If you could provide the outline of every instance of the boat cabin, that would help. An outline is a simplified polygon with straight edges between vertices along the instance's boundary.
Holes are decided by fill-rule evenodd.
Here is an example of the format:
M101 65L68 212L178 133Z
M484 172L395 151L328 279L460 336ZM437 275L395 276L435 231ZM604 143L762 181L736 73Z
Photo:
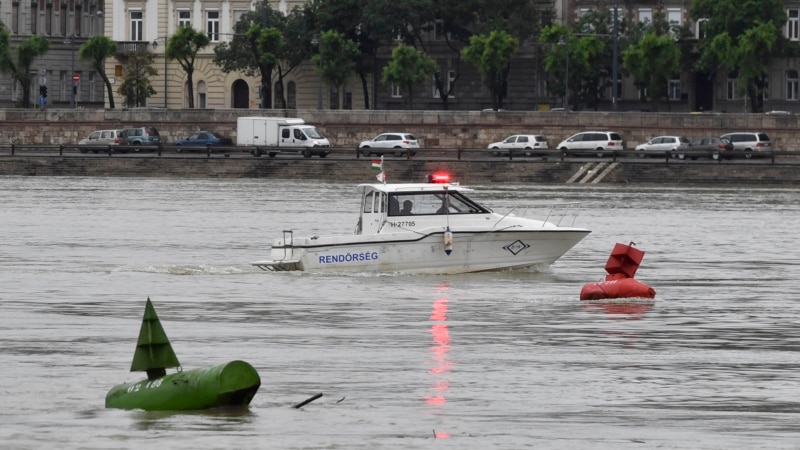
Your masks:
M374 234L379 232L387 220L394 220L398 223L409 222L426 216L472 214L481 214L490 213L490 210L468 198L464 193L470 189L448 184L397 184L393 185L379 184L358 185L358 189L362 192L361 213L355 234Z

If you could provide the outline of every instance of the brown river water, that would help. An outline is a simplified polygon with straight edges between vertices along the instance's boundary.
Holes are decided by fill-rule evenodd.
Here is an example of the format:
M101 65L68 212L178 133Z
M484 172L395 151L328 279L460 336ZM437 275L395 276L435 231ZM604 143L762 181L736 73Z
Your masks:
M301 234L350 233L356 225L358 200L354 185L282 180L186 180L111 178L1 177L0 186L0 449L125 449L158 448L405 449L416 448L501 449L667 449L798 448L800 409L800 190L702 187L492 185L476 187L473 197L496 211L544 218L553 204L580 202L576 224L594 232L549 269L442 276L384 274L265 273L248 263L267 258L269 242L287 228ZM111 386L144 377L129 370L146 298L150 297L184 369L206 367L241 358L261 374L262 386L248 409L161 413L104 409L104 398ZM657 290L655 301L580 302L581 286L602 277L606 260L614 243L633 241L647 254L636 277ZM320 392L324 396L297 410L291 406Z

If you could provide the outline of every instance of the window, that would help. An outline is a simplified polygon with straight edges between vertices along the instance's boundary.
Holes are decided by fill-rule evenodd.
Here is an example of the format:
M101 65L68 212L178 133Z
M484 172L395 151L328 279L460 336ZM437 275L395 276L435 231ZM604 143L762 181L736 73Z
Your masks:
M402 93L399 85L392 83L391 86L391 94L390 94L392 98L400 98L402 97Z
M680 79L672 79L668 81L668 94L669 100L681 100L681 83Z
M178 27L186 28L191 27L191 11L187 10L178 10Z
M726 100L737 100L736 77L730 74L727 79L726 88Z
M446 37L449 38L449 36L446 36L444 32L444 25L442 20L437 19L434 23L434 40L438 41L445 40Z
M616 98L617 100L621 98L622 96L622 74L618 72L617 75L616 92L614 92L613 85L609 87L609 96L612 100Z
M786 100L796 101L800 98L798 95L798 89L800 82L798 75L798 70L791 69L786 72L787 87L786 96Z
M197 93L198 97L197 106L198 109L203 109L207 108L207 94L206 83L203 81L199 81L197 85Z
M450 91L451 86L455 81L456 74L455 70L447 70L447 78L443 81L445 90L450 93L447 98L455 98L455 93ZM437 99L441 98L439 91L437 88L436 83L435 76L432 81L433 87L433 98L437 98Z
M69 84L71 84L67 81L72 79L68 77L68 71L60 71L59 74L59 80L60 84L58 92L54 92L50 95L54 95L57 99L64 100L69 100L68 94Z
M403 39L403 33L401 28L394 28L392 32L392 40L396 42L402 41Z
M207 32L209 39L213 42L218 42L219 40L220 24L219 11L215 10L210 10L206 12L207 16Z
M76 5L74 15L74 30L73 34L76 36L81 36L82 24L82 20L81 22L83 16L82 12L82 8L80 5Z
M800 40L800 10L796 9L789 9L787 12L788 20L786 24L786 36L789 40L794 41Z
M234 25L238 23L240 21L244 14L245 14L249 11L247 10L234 10L233 14L234 16Z
M763 88L761 94L762 100L768 100L769 98L769 92L770 88L769 79L768 77L765 77L763 81Z
M335 86L331 86L329 93L329 108L333 110L339 109L339 89Z
M348 110L352 110L352 92L346 91L345 90L343 101L343 109Z
M50 2L44 6L46 7L45 12L45 35L52 35L53 6Z
M30 9L30 14L31 34L37 34L38 28L37 24L38 12L38 3L32 3Z
M130 21L131 41L143 41L143 15L142 11L130 11Z
M652 9L648 8L642 8L638 10L638 21L642 23L648 24L652 24Z
M14 34L19 34L20 30L19 27L20 23L19 16L20 12L19 3L12 3L12 9L11 32ZM66 17L66 14L62 14L63 17Z
M60 36L67 36L67 31L68 15L65 7L60 8L59 26L60 24ZM98 27L99 29L98 34L102 35L103 32L102 19Z
M292 108L292 109L296 108L297 95L296 90L297 90L295 81L290 81L287 85L287 108Z
M668 11L668 16L667 16L672 36L677 39L679 34L678 29L682 24L682 13L681 9L677 8L669 8Z
M695 35L697 39L704 39L707 35L707 31L706 27L707 27L708 18L702 18L697 20L696 26Z
M639 100L647 100L648 98L648 91L647 87L640 87L638 90Z

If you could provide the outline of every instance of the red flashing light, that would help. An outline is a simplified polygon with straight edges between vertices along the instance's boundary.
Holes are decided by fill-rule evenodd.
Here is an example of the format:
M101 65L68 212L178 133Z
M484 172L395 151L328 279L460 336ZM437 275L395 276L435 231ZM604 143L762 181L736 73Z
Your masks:
M448 173L442 172L438 172L427 176L427 178L429 183L438 183L442 184L451 182L450 181L450 176Z

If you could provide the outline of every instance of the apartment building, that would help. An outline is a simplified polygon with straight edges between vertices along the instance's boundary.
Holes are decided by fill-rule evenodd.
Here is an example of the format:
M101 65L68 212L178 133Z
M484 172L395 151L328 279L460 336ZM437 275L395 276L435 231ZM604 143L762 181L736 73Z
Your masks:
M102 33L118 43L118 53L106 60L106 71L113 83L116 108L123 107L123 98L115 91L124 77L125 62L133 52L147 52L156 56L152 66L159 73L150 79L156 94L146 100L149 107L186 108L189 104L186 74L177 61L165 59L166 41L181 26L191 26L207 33L213 42L198 55L193 76L194 108L260 108L260 79L240 73L225 73L213 63L214 47L233 38L234 25L243 14L255 7L253 2L246 0L39 0L28 3L0 1L0 19L12 35L12 48L31 35L44 35L51 43L51 51L35 61L31 73L31 104L39 103L38 85L48 85L47 107L108 107L103 81L77 54L78 48L91 36ZM399 87L381 83L378 76L369 78L365 84L355 76L345 84L342 92L324 82L309 62L291 72L284 80L285 99L289 109L364 109L364 84L373 109L405 109L408 101ZM737 90L735 73L687 71L668 81L668 97L658 105L658 110L678 112L699 111L748 112L747 99ZM556 22L571 24L596 8L617 8L618 20L630 23L652 20L657 11L663 13L671 25L685 26L697 40L703 35L703 19L695 22L690 18L691 0L640 0L636 2L577 0L540 0L537 6L553 11ZM548 74L543 71L541 61L550 49L533 36L520 43L519 51L512 62L504 108L510 110L542 110L562 105L564 99L547 91ZM447 46L440 30L434 23L428 35L430 54L436 61L447 88L452 83L455 88L448 101L449 108L456 110L479 110L491 107L490 97L475 68L455 55ZM769 67L767 89L764 95L764 109L800 112L800 59L786 58L773 61ZM603 94L598 108L602 110L649 110L652 106L618 63L616 92L610 88ZM435 85L432 81L415 89L412 104L415 109L443 109L443 104ZM785 0L788 21L781 32L792 42L800 42L800 0ZM6 74L0 76L0 105L10 107L19 104L21 93L18 85ZM271 8L285 12L303 4L303 0L269 0ZM390 43L378 56L378 68L388 63L392 47ZM273 106L281 105L273 95Z

